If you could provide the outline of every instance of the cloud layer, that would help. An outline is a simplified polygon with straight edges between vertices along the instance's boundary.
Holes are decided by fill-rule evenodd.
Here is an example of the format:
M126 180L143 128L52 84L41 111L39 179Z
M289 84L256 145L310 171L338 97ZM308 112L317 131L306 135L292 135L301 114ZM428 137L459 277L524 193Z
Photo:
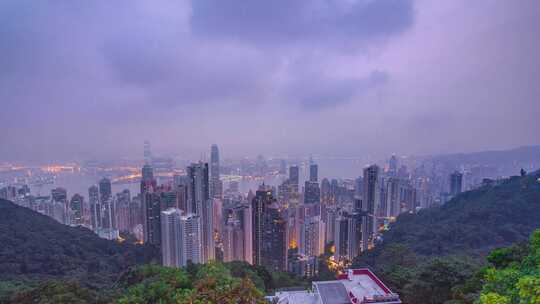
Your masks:
M59 1L49 2L10 0L0 2L0 126L0 160L32 160L140 157L143 140L150 139L158 153L196 157L212 143L218 143L227 156L234 157L260 153L268 155L299 154L361 155L383 153L429 153L499 148L538 143L536 127L540 111L540 68L538 36L540 4L533 0L514 3L487 0L434 2L430 1L373 0L225 1L210 0L176 1Z

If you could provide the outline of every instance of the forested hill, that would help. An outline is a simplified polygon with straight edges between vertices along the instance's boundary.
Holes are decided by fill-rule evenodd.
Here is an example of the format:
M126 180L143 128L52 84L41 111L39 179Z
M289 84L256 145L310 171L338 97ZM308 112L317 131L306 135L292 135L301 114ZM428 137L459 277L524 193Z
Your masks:
M17 205L5 200L0 200L0 281L4 283L52 278L58 279L69 278L97 288L109 285L118 277L119 273L136 264L149 262L155 256L151 249L138 245L122 244L102 239L86 228L65 226L48 217Z
M389 231L384 234L383 238L384 244L405 244L417 254L426 255L443 255L467 252L480 253L486 253L493 248L510 245L516 242L526 241L532 231L540 226L540 181L540 170L535 173L524 177L513 177L508 179L496 186L485 186L476 190L464 192L443 206L422 210L417 214L404 214L391 226Z
M446 303L473 303L478 296L483 282L482 267L487 264L485 257L492 249L525 243L533 231L540 227L540 170L524 177L518 176L507 179L498 185L484 187L461 194L442 206L422 210L417 214L402 214L383 236L383 241L373 249L359 256L354 262L355 267L367 266L378 272L391 287L402 295L406 303Z

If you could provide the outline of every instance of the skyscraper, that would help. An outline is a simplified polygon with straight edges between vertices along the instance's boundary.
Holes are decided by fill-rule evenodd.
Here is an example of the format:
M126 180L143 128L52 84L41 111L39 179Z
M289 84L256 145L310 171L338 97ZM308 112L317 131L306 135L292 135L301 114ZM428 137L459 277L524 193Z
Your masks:
M59 187L51 190L51 192L52 200L56 202L66 202L67 200L67 190L63 188Z
M299 191L299 167L295 165L296 166L290 166L289 169L289 184L291 188L291 192L298 193Z
M223 189L222 183L220 179L220 169L219 150L217 145L213 144L211 147L210 168L210 197L221 199L222 197L222 187Z
M100 200L102 211L102 228L111 229L116 228L116 212L114 202L112 198L112 190L111 183L110 179L106 178L102 178L99 182L99 186Z
M223 200L214 198L212 204L213 209L212 213L213 219L212 218L213 228L213 232L214 238L218 238L219 239L221 237L222 227L224 223L223 218Z
M116 214L116 227L119 231L128 232L131 230L130 221L130 213L131 195L129 190L127 188L121 192L116 194L115 204Z
M329 181L327 178L323 178L321 182L320 190L321 194L321 202L326 205L330 205L331 199L331 186Z
M325 221L326 227L326 241L327 243L332 242L334 242L335 238L336 219L338 216L338 212L335 207L336 206L332 206L326 209L326 223Z
M239 220L232 218L226 222L223 228L223 244L224 260L225 262L236 261L240 261L244 260L244 234Z
M307 181L305 182L304 193L304 203L307 205L320 203L320 197L321 195L319 186L318 182L314 181Z
M286 223L282 217L275 199L274 199L270 190L258 190L252 202L253 248L253 264L258 265L262 265L266 267L271 271L282 271L286 270L287 261L286 250Z
M134 231L135 227L138 225L143 225L142 213L142 199L140 194L136 196L134 196L131 200L129 210L129 223L130 231Z
M201 226L202 253L201 257L203 263L213 259L215 255L215 250L213 232L213 201L210 197L209 192L209 179L208 164L200 162L187 167L187 174L189 183L188 188L188 199L187 214L195 214L201 217Z
M181 211L176 208L171 208L161 212L160 218L161 220L161 242L162 264L169 267L181 267L181 254L183 239L180 226Z
M349 220L345 217L340 215L335 218L334 237L334 244L335 248L334 257L336 261L340 261L348 259L348 254L349 226Z
M332 179L330 185L330 203L333 204L337 204L339 199L339 184L337 179Z
M386 179L386 193L385 197L386 201L386 217L397 217L400 213L401 210L400 205L400 179L393 177Z
M318 165L313 162L313 160L310 161L310 166L309 173L310 171L310 176L309 180L312 182L317 182L318 180Z
M102 227L101 222L101 205L99 201L99 191L98 186L94 185L89 188L89 198L90 210L91 214L90 216L92 229L93 229L96 233L98 229Z
M185 216L181 215L182 211L177 208L170 208L160 213L162 220L161 225L162 237L161 241L162 245L162 261L164 266L177 267L186 267L189 261L196 264L202 262L201 257L201 225L199 216L192 214Z
M243 241L244 239L243 248L243 260L248 263L253 264L253 230L252 219L253 221L251 202L246 205L242 204L242 205L236 208L235 213L240 225L243 232Z
M77 194L74 194L71 199L70 202L70 208L72 211L71 225L82 225L83 223L84 203L84 199L81 195Z
M150 164L145 164L142 168L141 189L141 194L150 190L151 187L154 192L156 190L157 184L156 180L154 178L153 168Z
M189 185L188 186L188 200L187 213L202 214L202 208L210 198L209 193L209 179L208 164L200 162L198 163L194 163L186 168Z
M463 174L457 171L456 171L450 175L450 195L453 197L462 192L462 186Z
M203 263L202 256L202 251L203 251L201 239L202 229L201 230L202 225L200 216L192 214L187 214L189 215L181 217L181 232L183 236L183 248L181 258L181 265L185 267L190 260L193 263Z
M339 215L335 218L336 224L335 222L334 232L335 252L334 256L336 260L343 260L352 261L362 250L361 246L362 234L362 225L364 218L361 212L357 212L349 213L342 210ZM358 201L354 204L359 205ZM359 208L356 206L355 210Z
M161 213L161 204L160 195L152 190L145 192L141 194L143 202L143 222L144 238L144 242L158 246L160 245L161 239L161 223L160 219Z
M355 179L354 196L356 198L361 198L363 194L363 178L360 176Z
M362 204L362 210L366 216L366 220L362 224L362 250L367 250L368 248L373 242L375 236L377 220L376 219L376 211L380 203L379 169L378 165L373 165L364 169L363 176L364 186Z
M52 203L51 201L52 208L51 212L52 211L49 215L59 222L63 224L69 224L67 210L68 212L67 190L63 188L59 187L51 190Z
M102 203L108 200L112 197L112 190L111 183L110 179L103 177L99 182L99 186L100 200Z
M142 167L141 192L141 198L143 221L144 242L147 243L160 246L161 240L161 224L160 220L161 208L161 198L157 190L156 182L153 173L153 168L147 164Z
M321 220L320 216L315 216L307 218L304 222L303 227L303 239L302 250L305 255L310 256L318 256L324 253L325 235L326 230L325 223Z

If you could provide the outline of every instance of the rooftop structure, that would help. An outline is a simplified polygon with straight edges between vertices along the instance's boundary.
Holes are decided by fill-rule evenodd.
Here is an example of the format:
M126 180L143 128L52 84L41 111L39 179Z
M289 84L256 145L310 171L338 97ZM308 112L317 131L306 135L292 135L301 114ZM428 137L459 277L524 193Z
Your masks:
M312 291L288 291L276 292L275 297L268 297L272 300L277 300L277 304L369 304L401 304L399 296L391 291L373 272L366 268L360 269L348 269L345 273L338 276L337 280L312 282Z

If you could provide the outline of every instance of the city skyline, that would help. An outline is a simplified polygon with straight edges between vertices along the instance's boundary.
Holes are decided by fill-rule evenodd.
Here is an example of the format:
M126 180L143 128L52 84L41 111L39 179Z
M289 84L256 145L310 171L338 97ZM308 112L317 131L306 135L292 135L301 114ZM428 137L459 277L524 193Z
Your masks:
M0 0L0 245L0 303L88 303L397 304L514 304L540 302L540 221L540 84L540 0L242 0Z
M212 143L218 143L224 154L233 157L258 154L325 155L432 154L502 149L538 143L535 127L540 108L537 98L540 88L534 84L540 72L535 56L540 50L537 37L539 2L469 1L352 1L348 2L304 0L295 3L254 1L247 6L235 1L226 4L210 0L153 2L133 1L111 3L96 1L82 5L77 1L46 3L30 1L3 1L0 5L4 30L0 38L1 53L0 98L4 110L0 114L2 128L0 155L3 160L36 160L107 159L139 157L140 142L148 138L160 154L196 157Z

